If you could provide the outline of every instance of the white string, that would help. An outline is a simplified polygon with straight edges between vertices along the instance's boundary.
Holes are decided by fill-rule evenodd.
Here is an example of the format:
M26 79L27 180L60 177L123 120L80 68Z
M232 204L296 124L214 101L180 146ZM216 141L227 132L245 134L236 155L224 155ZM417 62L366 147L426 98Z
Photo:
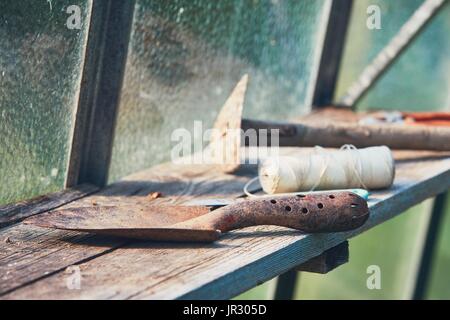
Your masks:
M326 162L321 171L316 183L311 187L309 191L314 191L317 187L322 181L322 179L328 167L331 156L330 157L326 157ZM314 148L314 152L318 154L322 152L324 152L325 149L320 146L315 146ZM312 158L312 157L309 157L309 168L313 167L312 166L311 164ZM296 184L299 185L300 185L300 183Z
M266 193L281 193L301 191L312 191L316 189L335 189L356 188L373 189L386 188L392 184L394 176L394 163L390 149L384 146L359 149L352 145L345 145L336 151L330 151L317 146L312 153L298 157L270 157L260 167L259 173L260 183Z
M248 196L249 197L256 197L258 196L254 194L249 191L248 189L252 183L253 184L255 181L259 180L259 176L256 176L247 182L244 186L243 190L244 194Z
M354 171L353 174L356 176L360 184L364 189L368 189L366 185L364 183L361 176L362 168L362 166L361 157L357 157L359 166L359 170L356 170L356 166L351 167L355 170ZM354 145L350 144L346 144L342 146L341 146L340 150L358 150Z

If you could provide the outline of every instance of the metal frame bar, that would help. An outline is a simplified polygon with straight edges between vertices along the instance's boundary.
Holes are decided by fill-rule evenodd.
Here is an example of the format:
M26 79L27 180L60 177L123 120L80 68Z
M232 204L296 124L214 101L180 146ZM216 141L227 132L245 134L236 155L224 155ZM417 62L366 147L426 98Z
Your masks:
M338 101L338 105L342 106L353 107L377 82L380 78L393 64L411 44L424 29L432 19L448 1L446 0L425 0L409 19L403 25L398 32L370 63L364 69L357 80L349 87L343 97Z
M292 269L280 275L277 279L275 290L273 298L275 300L292 300L295 294L295 288L298 281L299 272L295 269Z
M332 0L323 46L313 94L312 107L320 107L328 105L332 102L336 86L336 83L343 51L352 8L353 0ZM278 300L283 299L287 300L293 299L295 292L295 286L298 281L299 276L299 272L295 270L291 270L279 276L276 283L274 299Z
M426 236L419 267L416 277L414 290L412 298L415 300L421 300L425 298L427 291L432 269L432 267L440 232L442 228L442 222L444 217L446 205L449 198L449 194L443 193L435 198L430 219L427 230Z
M80 94L73 132L73 137L66 180L66 188L83 183L90 183L99 186L104 186L107 182L112 150L114 131L123 79L134 10L135 0L120 1L108 0L93 1L92 5L91 20L85 56L85 62L80 90Z
M333 102L334 95L342 57L349 23L353 4L353 0L333 0L331 8L321 55L320 63L314 90L312 104L313 107L321 107L329 105Z

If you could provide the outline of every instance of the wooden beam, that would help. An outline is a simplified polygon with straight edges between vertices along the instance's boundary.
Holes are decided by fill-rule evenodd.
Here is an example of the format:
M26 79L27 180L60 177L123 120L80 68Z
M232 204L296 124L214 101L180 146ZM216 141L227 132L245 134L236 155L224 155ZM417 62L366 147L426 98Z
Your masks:
M319 255L280 275L276 278L275 289L273 295L273 300L291 300L295 298L295 292L297 285L298 287L300 271L314 273L325 274L333 270L339 266L348 262L349 256L348 241L345 241L340 244L323 252Z
M309 272L314 273L325 274L348 262L349 260L349 246L348 241L344 241L338 245L329 249L325 251L321 254L296 267L297 271Z
M112 150L115 125L123 79L133 16L135 0L123 1L107 0L103 1L93 1L88 41L85 53L85 61L78 105L75 121L66 183L68 187L83 183L90 183L99 186L104 186L107 182Z

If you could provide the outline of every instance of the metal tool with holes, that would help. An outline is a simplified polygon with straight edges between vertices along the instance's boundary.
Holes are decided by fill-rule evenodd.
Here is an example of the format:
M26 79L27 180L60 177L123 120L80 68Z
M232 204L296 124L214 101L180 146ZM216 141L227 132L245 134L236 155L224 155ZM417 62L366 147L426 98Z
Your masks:
M254 200L238 201L236 203L220 207L196 206L180 206L138 205L122 207L114 206L104 206L72 208L50 212L34 216L24 222L43 227L62 229L139 239L166 241L186 241L211 242L216 240L225 232L246 227L261 225L273 225L291 228L307 233L319 233L348 231L362 226L369 217L369 211L367 203L363 198L354 193L346 191L310 193L285 196L260 197Z

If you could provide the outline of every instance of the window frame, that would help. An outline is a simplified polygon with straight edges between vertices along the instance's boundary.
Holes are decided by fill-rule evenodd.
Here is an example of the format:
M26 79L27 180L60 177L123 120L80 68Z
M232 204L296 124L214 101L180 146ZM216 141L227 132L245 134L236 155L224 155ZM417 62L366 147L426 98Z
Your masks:
M120 91L122 86L136 0L122 1L105 0L107 1L93 1L90 24L78 104L75 119L68 166L65 187L71 187L84 183L89 183L101 187L107 185L112 152L115 127L120 99ZM312 95L311 108L326 106L332 102L341 58L345 42L345 37L351 11L353 0L326 0L328 18L324 23L325 27L325 34L319 46L320 58L310 88Z

